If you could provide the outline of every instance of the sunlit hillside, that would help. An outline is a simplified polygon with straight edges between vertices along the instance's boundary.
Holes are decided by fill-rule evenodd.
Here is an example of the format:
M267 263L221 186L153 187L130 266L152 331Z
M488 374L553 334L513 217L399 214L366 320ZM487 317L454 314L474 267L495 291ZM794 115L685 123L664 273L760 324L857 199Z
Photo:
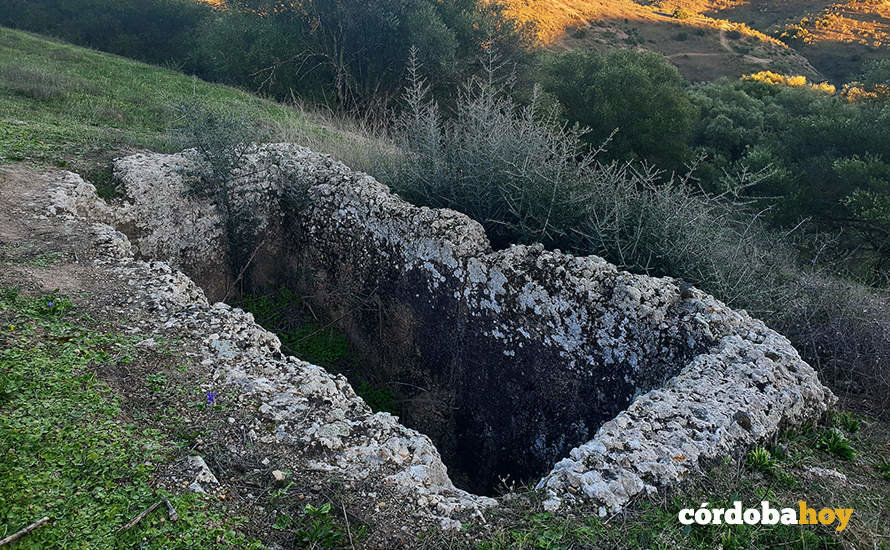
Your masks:
M803 56L828 78L840 83L856 74L864 60L886 58L890 53L888 41L890 29L890 3L883 0L741 0L671 0L662 4L678 5L689 11L745 24L772 37L779 38Z
M740 23L708 16L703 12L717 8L729 8L739 4L731 0L720 1L696 0L685 2L667 1L643 5L632 0L584 0L573 2L566 0L509 0L509 14L518 20L535 22L539 42L550 49L605 49L620 46L654 50L664 54L691 80L709 80L723 76L734 77L767 69L805 75L817 81L821 76L804 58L775 38Z

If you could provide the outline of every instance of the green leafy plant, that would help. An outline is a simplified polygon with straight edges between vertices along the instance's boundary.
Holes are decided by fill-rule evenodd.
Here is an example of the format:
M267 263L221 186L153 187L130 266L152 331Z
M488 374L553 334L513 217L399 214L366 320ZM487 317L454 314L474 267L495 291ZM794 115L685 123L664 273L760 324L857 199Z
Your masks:
M393 391L385 387L376 386L366 381L362 381L355 389L356 393L375 411L384 411L396 415L400 415L400 409L398 401Z
M816 441L816 447L831 454L846 460L853 460L857 453L850 443L839 430L832 428L823 432Z
M883 455L875 466L875 468L878 472L879 477L885 479L890 480L890 460Z
M167 374L162 372L157 373L152 373L148 374L145 378L150 392L156 393L162 391L166 387L167 383Z
M308 545L318 545L328 548L342 546L349 543L348 535L344 529L335 524L334 517L331 512L330 502L318 507L309 504L305 506L299 528L296 531L297 540Z
M775 460L770 452L766 447L758 446L751 450L746 457L746 466L764 473L773 473L776 466Z
M845 411L841 412L835 413L833 418L835 426L842 429L848 433L853 434L859 432L862 424L861 420L852 413Z

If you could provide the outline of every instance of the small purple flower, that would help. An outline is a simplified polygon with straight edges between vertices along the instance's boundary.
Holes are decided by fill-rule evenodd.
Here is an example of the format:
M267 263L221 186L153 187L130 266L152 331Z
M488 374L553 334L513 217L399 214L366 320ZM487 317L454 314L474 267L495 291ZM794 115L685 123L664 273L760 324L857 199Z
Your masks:
M53 301L49 301L47 304L47 307L54 307L54 303Z
M215 399L218 393L214 392L206 392L206 399L207 397L206 403L209 405L215 403Z

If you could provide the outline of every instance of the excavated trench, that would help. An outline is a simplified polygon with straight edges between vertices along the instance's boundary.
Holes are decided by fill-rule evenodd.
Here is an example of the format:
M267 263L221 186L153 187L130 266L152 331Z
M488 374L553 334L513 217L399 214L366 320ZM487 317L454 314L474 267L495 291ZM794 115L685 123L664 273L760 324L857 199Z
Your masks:
M269 176L260 154L249 171L260 176L244 178L237 193L260 219L248 271L232 270L223 225L213 207L185 195L182 174L187 155L139 155L118 161L115 171L130 204L128 235L144 256L169 260L203 286L210 299L233 298L232 289L287 288L305 300L321 326L335 326L346 335L358 366L349 374L354 383L363 378L394 393L403 423L431 437L457 486L478 494L492 495L505 485L537 481L573 448L592 439L600 426L626 409L634 397L661 386L699 356L712 352L724 335L749 332L746 319L699 292L683 295L675 281L628 274L597 257L575 257L533 245L494 251L479 224L456 212L415 207L399 199L381 184L326 157L286 145L275 157L276 177ZM295 181L309 191L298 212L284 204L282 187Z
M371 403L381 391L390 396L402 423L429 436L438 449L455 485L472 493L491 496L512 486L536 482L569 450L591 439L599 426L625 409L634 396L660 384L704 348L689 344L701 335L679 332L667 338L659 336L627 354L627 337L644 336L640 327L621 326L619 341L600 340L585 347L585 363L574 365L567 377L565 351L540 341L511 340L506 332L497 333L497 315L469 315L450 293L430 292L423 278L410 274L399 275L384 265L381 272L362 282L344 256L327 265L306 262L306 249L269 239L271 255L255 258L256 266L241 291L253 295L283 288L305 300L305 309L292 315L299 337L284 350L346 376L359 393ZM326 341L333 346L342 333L349 341L348 353L328 361L319 358ZM316 341L315 350L302 354L302 344ZM232 285L218 280L209 282L208 287ZM646 348L658 351L650 356L642 355ZM288 242L307 242L298 237ZM275 331L274 323L264 328ZM232 305L244 305L231 298ZM611 288L609 294L622 291Z

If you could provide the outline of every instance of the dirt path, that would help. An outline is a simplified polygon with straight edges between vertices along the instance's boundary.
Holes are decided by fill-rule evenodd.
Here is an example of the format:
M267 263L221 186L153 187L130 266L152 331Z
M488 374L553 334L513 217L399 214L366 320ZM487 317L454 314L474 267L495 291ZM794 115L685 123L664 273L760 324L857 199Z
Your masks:
M733 55L737 55L728 40L725 28L719 29L719 40L721 47L728 53L714 52L681 52L666 56L670 59L681 57L717 57L724 56L728 54ZM765 65L771 63L771 59L761 58L746 54L742 56L744 60L754 64Z
M0 273L0 285L28 287L35 291L48 292L57 289L67 293L75 293L95 290L96 272L88 265L95 255L91 250L91 242L75 225L47 217L38 204L46 200L46 191L54 173L18 165L0 166L0 261L5 263Z

